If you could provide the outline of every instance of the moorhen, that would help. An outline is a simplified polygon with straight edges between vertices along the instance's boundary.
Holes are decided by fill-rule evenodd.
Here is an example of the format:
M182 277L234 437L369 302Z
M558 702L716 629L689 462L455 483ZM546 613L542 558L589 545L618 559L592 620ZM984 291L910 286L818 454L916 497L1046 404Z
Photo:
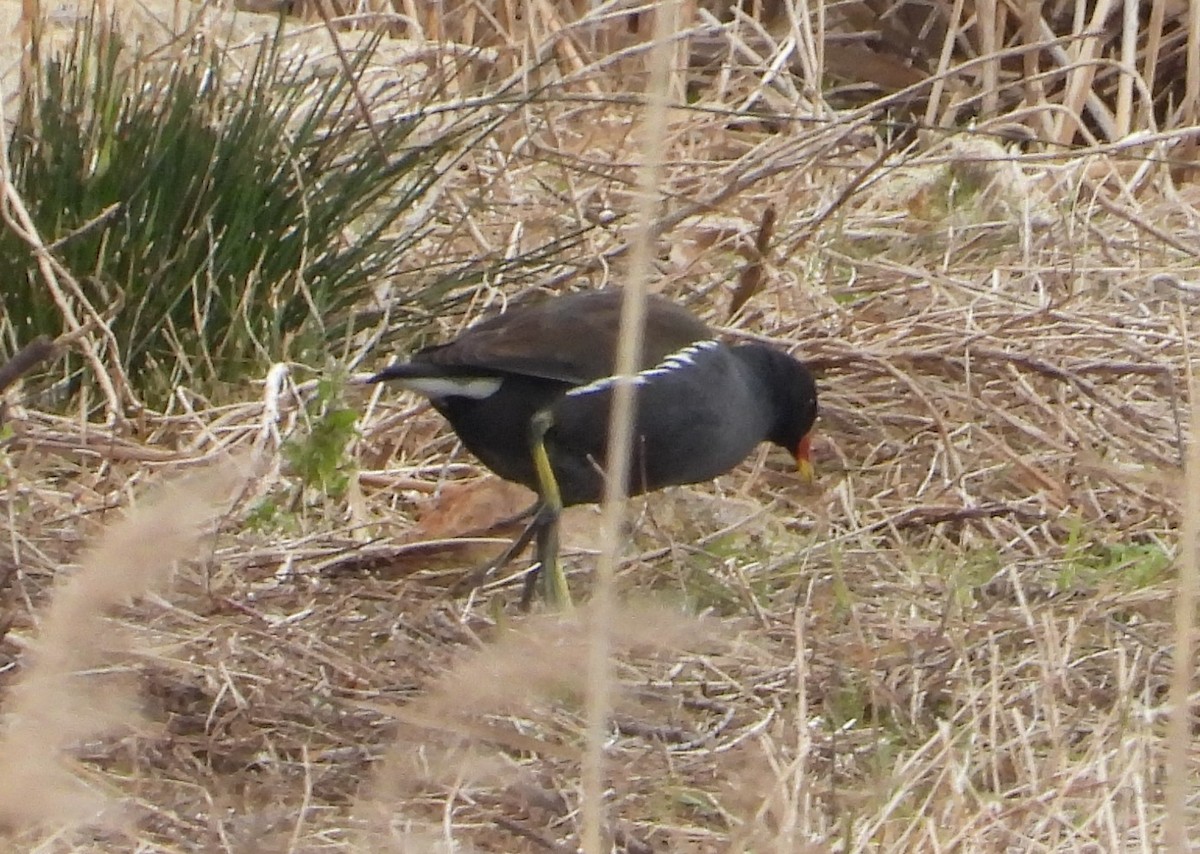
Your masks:
M391 381L426 396L451 425L463 444L498 476L534 489L539 497L530 526L494 566L510 560L536 536L538 562L527 577L521 607L528 607L539 566L543 573L547 600L561 605L571 601L558 559L557 520L562 507L602 500L609 417L622 297L617 288L512 304L506 312L476 324L452 341L420 350L408 362L392 365L370 378L369 382ZM669 486L710 480L737 465L763 440L791 451L803 476L811 479L810 433L817 415L817 392L813 376L801 362L772 347L757 343L728 346L717 341L704 323L666 298L650 295L647 302L641 368L634 379L636 394L629 492L635 495Z

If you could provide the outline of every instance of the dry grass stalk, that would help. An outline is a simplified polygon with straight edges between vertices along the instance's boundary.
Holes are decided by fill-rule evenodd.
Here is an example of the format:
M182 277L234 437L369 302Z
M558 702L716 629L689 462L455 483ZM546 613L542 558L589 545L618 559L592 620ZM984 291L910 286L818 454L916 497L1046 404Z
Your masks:
M1170 700L1171 708L1166 741L1168 750L1166 769L1166 842L1168 851L1179 854L1192 850L1194 822L1189 819L1189 796L1194 790L1193 782L1197 767L1191 751L1195 717L1192 699L1195 670L1197 604L1200 599L1200 460L1200 404L1197 400L1195 375L1189 375L1193 405L1191 417L1190 441L1181 489L1181 519L1178 570L1179 576L1174 619L1174 646Z
M635 438L632 434L634 384L621 382L615 389L608 428L610 456L620 461L611 467L606 480L601 523L602 549L597 567L593 600L595 615L589 634L587 713L588 726L587 743L582 779L583 803L581 842L585 854L598 854L611 848L611 841L606 841L605 754L612 694L612 655L616 596L614 584L615 567L622 551L621 525L624 517L630 473L628 467ZM613 369L617 376L631 377L637 372L642 354L646 295L648 289L661 178L668 147L667 120L672 78L670 60L673 52L670 38L679 28L680 2L669 2L656 5L650 71L646 94L648 103L638 133L645 157L638 174L639 197L636 208L636 231L621 315L621 328Z

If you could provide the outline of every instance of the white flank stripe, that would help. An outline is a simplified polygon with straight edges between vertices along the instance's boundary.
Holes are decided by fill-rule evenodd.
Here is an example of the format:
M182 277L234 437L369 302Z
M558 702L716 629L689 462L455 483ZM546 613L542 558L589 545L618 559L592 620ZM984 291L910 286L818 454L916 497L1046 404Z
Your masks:
M632 377L632 383L638 386L645 385L653 379L679 369L694 365L696 361L696 357L705 351L719 347L720 343L714 340L705 340L690 345L665 357L660 363L651 368L642 371ZM617 384L618 378L614 376L607 376L568 391L566 396L580 396L603 391Z
M403 387L431 398L438 398L455 396L473 399L483 399L493 394L501 387L502 379L494 377L430 377L428 378L403 378L397 383Z

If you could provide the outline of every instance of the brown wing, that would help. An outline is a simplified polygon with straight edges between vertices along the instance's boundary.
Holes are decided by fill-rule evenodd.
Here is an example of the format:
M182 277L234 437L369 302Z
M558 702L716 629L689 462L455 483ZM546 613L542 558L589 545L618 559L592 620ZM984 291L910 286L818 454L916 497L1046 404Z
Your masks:
M447 367L470 368L525 375L582 385L611 374L616 349L622 294L617 288L546 299L529 305L514 304L507 312L474 325L452 342L427 348L414 355L414 360ZM711 331L703 322L665 298L650 294L647 304L646 329L642 368L649 367L691 343L713 337Z

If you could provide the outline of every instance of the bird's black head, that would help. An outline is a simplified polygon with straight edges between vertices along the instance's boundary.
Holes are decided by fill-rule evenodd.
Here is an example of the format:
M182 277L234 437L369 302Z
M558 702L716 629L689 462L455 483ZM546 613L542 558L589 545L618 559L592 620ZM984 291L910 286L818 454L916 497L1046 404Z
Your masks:
M750 366L764 385L764 391L771 403L774 414L772 425L767 440L788 450L794 457L802 475L811 479L810 443L812 430L818 414L818 397L815 379L807 367L796 359L774 348L760 344L746 344L733 349Z

